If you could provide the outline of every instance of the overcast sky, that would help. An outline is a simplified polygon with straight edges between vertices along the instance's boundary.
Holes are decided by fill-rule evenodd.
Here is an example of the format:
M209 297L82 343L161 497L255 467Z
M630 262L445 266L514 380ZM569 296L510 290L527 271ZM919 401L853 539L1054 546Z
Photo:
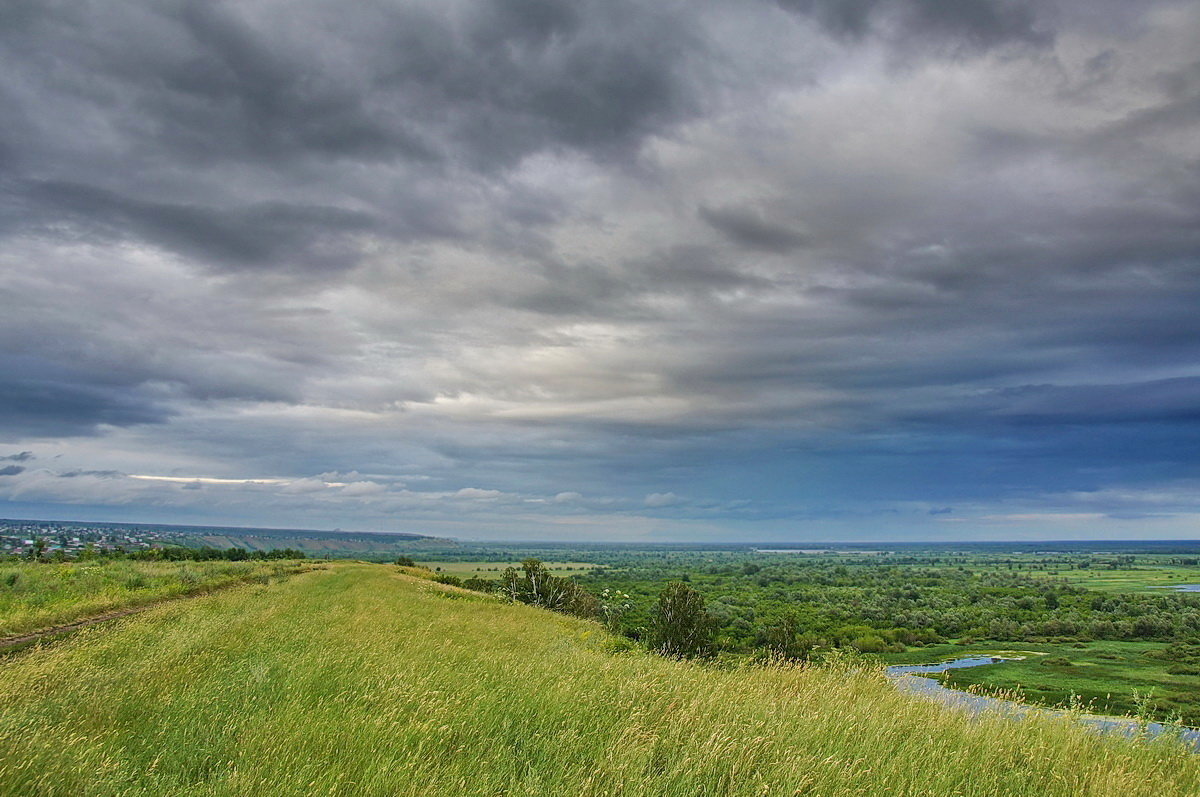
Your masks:
M467 538L663 540L879 540L1196 537L1200 526L1200 5L1193 0L666 0L319 2L308 0L7 0L0 12L0 516L410 531Z

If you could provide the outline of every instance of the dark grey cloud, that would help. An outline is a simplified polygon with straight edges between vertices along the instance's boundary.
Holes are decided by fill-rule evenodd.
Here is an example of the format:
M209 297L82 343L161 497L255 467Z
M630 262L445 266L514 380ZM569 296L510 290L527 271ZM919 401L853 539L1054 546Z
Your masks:
M0 461L11 461L20 462L29 461L36 458L31 451L22 451L12 455L4 456L0 456Z
M211 264L268 268L305 269L337 269L352 266L356 253L338 241L339 236L366 231L375 226L375 220L368 214L335 208L272 202L246 206L210 207L170 202L155 202L133 198L93 186L59 181L46 181L29 185L26 194L37 212L25 218L44 228L69 224L82 237L145 240Z
M201 161L252 159L274 165L306 152L371 161L394 156L430 159L434 154L394 116L373 107L349 76L320 67L303 48L320 44L314 39L293 40L283 35L285 19L260 19L258 26L231 4L182 1L160 5L124 4L99 15L71 5L46 6L22 14L6 35L11 51L28 59L25 69L38 70L56 59L69 59L74 68L38 80L84 113L95 114L95 103L115 103L132 116L118 121L122 134L144 146L140 158L166 150L174 156ZM96 74L114 81L96 95L88 91Z
M100 17L82 7L52 6L15 15L7 37L11 53L31 59L23 71L34 72L67 58L74 68L43 75L36 82L94 113L92 102L115 102L141 117L118 121L123 133L153 151L209 162L236 159L275 169L298 157L346 159L369 162L398 160L430 165L465 160L475 167L501 165L548 145L605 149L630 142L687 109L691 91L680 69L684 58L700 41L690 35L689 16L630 3L584 3L567 10L539 2L483 2L444 4L362 4L352 13L316 2L286 8L186 1L158 5L126 4ZM99 96L86 96L95 73L112 81Z
M10 73L0 84L9 124L0 133L7 200L0 208L0 233L147 242L212 268L334 273L362 264L364 234L399 242L487 238L487 245L521 249L531 246L531 228L554 221L562 206L493 176L537 152L576 151L622 168L643 138L698 111L699 83L687 66L702 56L703 41L689 15L639 4L595 2L564 8L539 2L468 2L456 4L363 4L350 14L316 2L283 8L180 0L161 5L128 3L98 14L80 5L19 5L0 37L0 54Z
M541 147L563 145L602 153L621 148L690 109L691 90L682 70L687 54L701 44L687 15L672 9L658 13L643 4L588 2L564 9L552 3L518 0L466 5L467 15L456 22L414 9L393 9L385 27L393 42L384 52L380 78L382 87L414 97L425 112L445 120L442 132L460 145L458 151L471 165L484 168L509 162Z
M14 465L0 467L0 476L13 476L21 474L25 471L25 467Z
M196 48L185 57L163 63L162 82L169 91L145 96L150 108L169 118L172 111L223 111L230 136L245 145L247 156L271 158L296 150L369 160L398 156L426 159L435 157L435 152L400 119L390 118L340 75L317 69L264 26L256 28L229 3L184 2L178 19Z
M130 389L131 385L97 379L96 375L72 370L48 362L20 357L6 357L2 359L5 377L0 382L0 433L11 439L48 436L91 434L100 425L122 425L163 422L173 413L156 397Z
M10 500L145 502L202 512L247 479L272 479L233 501L243 512L282 482L271 511L317 512L420 513L426 520L504 512L513 529L529 518L611 512L633 525L652 503L653 521L910 517L913 523L964 522L988 503L1102 501L1112 514L1151 514L1124 490L1191 478L1197 437L1200 271L1200 74L1190 34L1200 27L1194 4L997 0L787 0L755 4L507 0L354 4L129 0L100 10L87 4L15 2L0 9L0 298L0 433L15 446L55 446L68 480L27 469L4 480ZM366 473L347 494L311 474Z
M778 253L785 253L804 245L808 238L804 234L790 227L765 220L760 214L748 209L732 208L713 208L702 206L698 211L700 218L735 242L749 248Z
M1039 4L1018 0L778 0L779 4L790 11L810 16L836 35L860 39L872 34L891 34L920 40L941 39L976 48L987 48L1007 42L1046 43L1050 35L1038 23L1036 12Z

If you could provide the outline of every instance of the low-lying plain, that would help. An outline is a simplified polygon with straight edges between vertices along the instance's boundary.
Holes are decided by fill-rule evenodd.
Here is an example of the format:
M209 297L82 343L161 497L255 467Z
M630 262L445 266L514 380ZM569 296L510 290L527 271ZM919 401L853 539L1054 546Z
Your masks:
M898 692L872 668L775 666L722 669L626 649L596 624L408 577L389 566L347 564L168 604L0 661L0 793L15 795L719 795L1184 795L1200 793L1200 758L1170 743L1105 737L1063 719L970 718Z

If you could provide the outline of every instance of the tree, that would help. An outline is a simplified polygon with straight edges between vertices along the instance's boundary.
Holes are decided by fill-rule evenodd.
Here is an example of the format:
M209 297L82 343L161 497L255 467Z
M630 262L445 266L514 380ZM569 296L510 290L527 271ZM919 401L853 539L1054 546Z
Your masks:
M600 614L600 603L598 599L585 589L569 579L558 579L567 587L567 595L561 610L568 614L587 619L596 619Z
M534 605L556 610L560 608L566 596L565 591L541 561L535 558L527 558L521 562L530 601Z
M500 593L511 600L588 618L595 617L599 612L599 604L595 597L571 580L554 576L539 559L530 558L523 561L521 571L511 567L504 569L499 588Z
M690 586L680 581L671 581L661 593L651 618L648 641L650 647L663 655L675 658L686 658L707 655L711 650L713 621L706 609L703 596Z
M415 560L411 557L406 555L400 555L395 559L395 564L399 566L410 567L417 567Z
M774 656L781 659L804 661L817 644L817 640L809 636L801 635L803 625L800 617L794 612L786 612L773 623L761 630L758 643Z

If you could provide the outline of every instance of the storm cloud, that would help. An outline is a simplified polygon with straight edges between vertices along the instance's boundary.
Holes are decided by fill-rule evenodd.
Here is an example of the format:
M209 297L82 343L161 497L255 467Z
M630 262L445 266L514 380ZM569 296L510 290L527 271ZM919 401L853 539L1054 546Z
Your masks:
M0 493L10 512L98 517L405 530L474 536L768 539L1188 535L1200 509L1188 490L1200 477L1200 213L1200 10L1185 0L1130 4L1076 0L773 0L685 3L513 0L415 2L121 2L107 6L22 0L0 9L0 411L0 437L21 465L5 465Z

